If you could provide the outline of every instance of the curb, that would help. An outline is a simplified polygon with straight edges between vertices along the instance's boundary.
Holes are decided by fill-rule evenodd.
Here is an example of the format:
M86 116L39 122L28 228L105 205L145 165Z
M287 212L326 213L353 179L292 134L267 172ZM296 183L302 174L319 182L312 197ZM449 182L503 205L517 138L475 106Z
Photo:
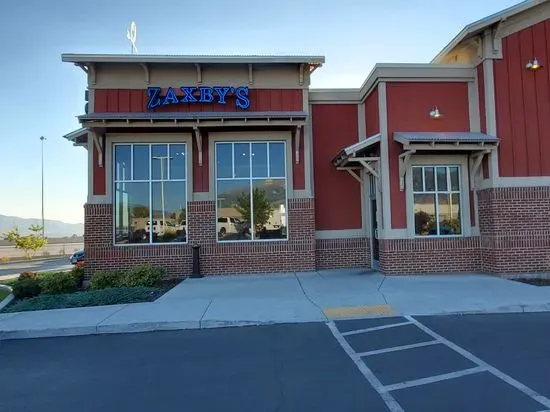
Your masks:
M238 321L229 320L181 321L152 322L148 321L125 324L103 324L71 327L47 328L40 328L0 331L0 341L6 340L59 337L99 335L164 331L208 329L238 327L263 326L281 324L313 323L328 322L316 319L299 321L295 320L262 320L258 321L254 320ZM406 314L398 312L390 316L382 315L369 316L368 318L383 317L401 317L406 315L417 316L440 316L484 314L525 313L550 312L550 303L531 305L514 305L496 308L489 310L450 311L446 312L416 314L412 313ZM12 315L17 316L18 312ZM354 318L361 319L366 317Z
M0 310L1 310L11 302L14 298L14 296L12 292L12 288L6 285L0 284L0 289L9 291L10 293L7 297L0 302Z

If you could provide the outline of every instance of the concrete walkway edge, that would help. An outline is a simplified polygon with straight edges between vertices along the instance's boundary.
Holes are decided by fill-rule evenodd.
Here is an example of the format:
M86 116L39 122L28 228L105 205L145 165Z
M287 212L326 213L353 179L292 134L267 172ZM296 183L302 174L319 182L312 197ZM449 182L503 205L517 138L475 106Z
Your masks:
M321 322L345 318L402 316L539 312L550 311L550 287L538 287L491 276L457 275L410 277L386 277L380 274L334 271L271 276L258 276L215 277L184 281L155 302L0 314L0 340L103 334L254 326L290 323ZM391 312L375 312L372 308L391 308ZM354 307L364 311L353 312Z

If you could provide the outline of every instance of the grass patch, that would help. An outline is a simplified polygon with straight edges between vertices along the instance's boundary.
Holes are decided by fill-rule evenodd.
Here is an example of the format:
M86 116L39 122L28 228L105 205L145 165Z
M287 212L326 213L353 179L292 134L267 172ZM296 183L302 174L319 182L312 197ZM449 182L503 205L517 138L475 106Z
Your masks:
M0 290L0 302L7 297L10 293L9 291L2 288Z
M182 279L170 279L161 281L158 287L116 287L97 290L86 290L73 293L49 295L44 294L31 298L11 301L1 312L6 313L58 309L123 304L146 302L150 302L154 301L176 285L180 283Z

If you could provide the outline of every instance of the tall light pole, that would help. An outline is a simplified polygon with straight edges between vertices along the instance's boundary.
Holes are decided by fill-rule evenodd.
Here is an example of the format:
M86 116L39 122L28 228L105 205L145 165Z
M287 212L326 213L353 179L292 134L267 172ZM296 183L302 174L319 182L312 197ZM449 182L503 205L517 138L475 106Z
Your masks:
M44 239L45 235L45 231L44 210L44 141L47 140L44 136L41 136L40 139L42 144L41 145L41 208L42 230L42 236Z

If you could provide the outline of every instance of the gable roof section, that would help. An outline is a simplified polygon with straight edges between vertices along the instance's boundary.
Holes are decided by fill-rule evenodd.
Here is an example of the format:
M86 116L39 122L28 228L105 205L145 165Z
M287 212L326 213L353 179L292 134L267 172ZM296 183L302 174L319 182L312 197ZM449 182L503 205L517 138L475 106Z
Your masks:
M549 0L527 0L522 2L470 24L464 27L455 38L452 39L433 59L430 63L440 63L444 57L463 41L480 34L486 29L499 22L506 19L535 7L548 1Z

